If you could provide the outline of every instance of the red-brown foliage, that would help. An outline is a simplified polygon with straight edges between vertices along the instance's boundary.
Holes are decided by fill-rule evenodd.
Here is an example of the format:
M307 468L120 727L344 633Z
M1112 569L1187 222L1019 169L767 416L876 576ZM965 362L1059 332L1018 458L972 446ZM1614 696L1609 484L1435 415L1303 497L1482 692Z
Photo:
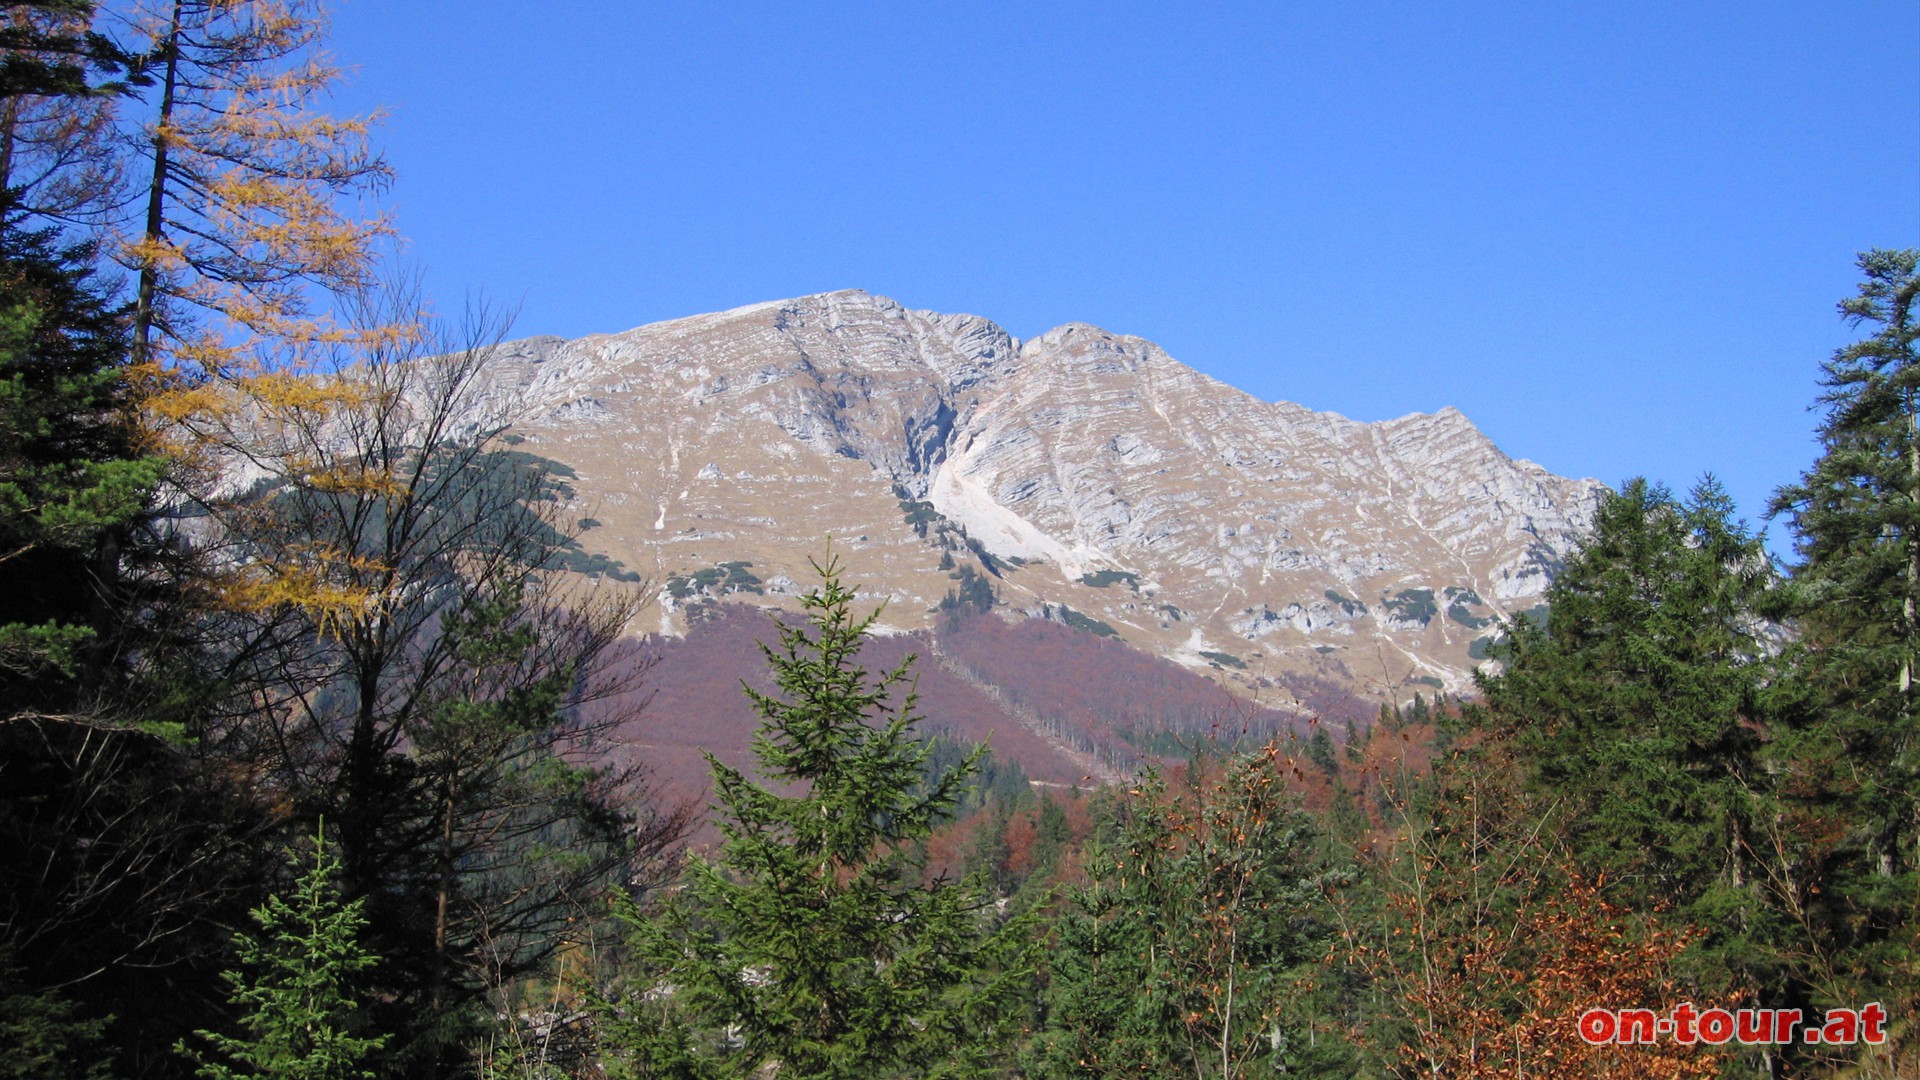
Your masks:
M1095 753L1126 766L1155 755L1173 740L1154 740L1157 734L1259 743L1302 724L1306 714L1255 705L1231 693L1209 677L1118 641L1039 619L1010 623L995 617L971 617L943 626L938 640L942 651L977 680L995 686L1015 706L1030 711L1050 734L1080 750ZM1371 712L1343 692L1304 679L1286 689L1306 701L1323 703L1340 730L1350 718Z
M775 637L768 612L750 606L725 604L708 607L683 639L650 636L627 646L620 663L647 668L637 691L609 707L625 707L643 699L645 707L624 727L622 753L647 765L662 788L679 795L705 798L710 773L703 752L711 752L728 765L752 771L750 739L758 721L741 687L743 681L764 692L773 690L758 643ZM1077 784L1085 774L1078 764L1010 716L986 694L931 661L929 643L918 635L870 638L860 653L861 662L877 673L898 666L911 652L922 657L913 667L926 734L942 732L962 741L987 743L998 758L1018 761L1034 780Z

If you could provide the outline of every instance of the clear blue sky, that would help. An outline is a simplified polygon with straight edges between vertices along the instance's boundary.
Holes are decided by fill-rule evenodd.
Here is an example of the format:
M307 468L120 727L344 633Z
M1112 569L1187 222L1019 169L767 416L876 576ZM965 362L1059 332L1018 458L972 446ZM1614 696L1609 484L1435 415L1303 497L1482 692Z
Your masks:
M334 54L358 70L339 107L388 109L382 140L400 176L390 202L442 308L474 292L521 305L518 333L576 336L770 299L857 286L921 308L986 315L1023 338L1073 320L1154 339L1181 360L1244 390L1370 420L1457 405L1512 455L1611 483L1642 473L1684 488L1706 470L1720 475L1748 517L1812 459L1817 363L1850 337L1833 308L1853 287L1856 250L1920 245L1920 0L1704 3L703 3L350 0L335 7Z

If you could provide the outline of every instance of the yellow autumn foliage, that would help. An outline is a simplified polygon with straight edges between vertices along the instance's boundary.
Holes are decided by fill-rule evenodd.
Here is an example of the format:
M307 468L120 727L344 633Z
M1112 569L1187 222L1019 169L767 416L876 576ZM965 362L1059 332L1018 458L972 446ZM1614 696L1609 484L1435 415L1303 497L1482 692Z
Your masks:
M120 239L118 256L140 278L135 317L136 354L216 379L296 366L303 345L349 342L364 331L332 313L332 296L366 287L377 273L377 245L394 232L387 216L355 205L388 182L389 168L367 141L374 117L331 118L315 108L342 76L318 49L327 28L325 10L313 0L148 0L136 9L135 21L153 54L167 57L146 138L151 178L141 231Z

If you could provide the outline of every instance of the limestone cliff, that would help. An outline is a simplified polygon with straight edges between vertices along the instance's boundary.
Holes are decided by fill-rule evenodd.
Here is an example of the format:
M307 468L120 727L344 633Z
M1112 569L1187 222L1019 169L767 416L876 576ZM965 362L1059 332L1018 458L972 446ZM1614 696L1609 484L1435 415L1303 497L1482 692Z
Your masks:
M965 572L987 579L1005 615L1058 618L1194 666L1215 666L1247 692L1285 695L1268 676L1296 673L1343 681L1364 697L1401 696L1417 684L1463 690L1491 620L1531 608L1591 517L1600 488L1506 456L1455 409L1367 424L1286 402L1267 403L1185 367L1151 342L1075 323L1022 342L984 318L910 311L883 297L848 291L758 305L571 341L535 338L501 348L494 385L516 399L524 448L572 467L585 512L598 522L586 543L665 584L660 629L676 630L688 603L739 592L776 602L808 581L807 561L831 535L872 598L889 600L885 622L901 630L925 626Z

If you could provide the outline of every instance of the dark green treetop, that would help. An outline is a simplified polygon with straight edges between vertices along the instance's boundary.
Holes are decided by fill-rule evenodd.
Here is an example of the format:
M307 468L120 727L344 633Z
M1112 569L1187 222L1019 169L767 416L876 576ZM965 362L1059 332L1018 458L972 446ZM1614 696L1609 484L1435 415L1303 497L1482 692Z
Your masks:
M127 84L101 81L108 75L131 75L135 82L143 81L138 61L106 36L89 28L97 5L93 0L9 0L0 10L8 17L0 23L0 97L75 97L124 91Z
M1332 1005L1313 985L1331 935L1322 895L1333 879L1314 823L1288 787L1275 744L1219 762L1197 760L1173 788L1151 769L1131 789L1106 793L1102 825L1084 853L1087 885L1069 888L1048 957L1047 1023L1030 1054L1033 1075L1090 1078L1156 1076L1353 1076L1356 1069L1331 1017Z
M59 697L45 682L78 674L89 644L111 636L123 617L115 601L130 535L149 514L154 493L167 468L162 458L141 451L126 368L124 319L93 273L87 248L63 246L52 231L27 228L0 205L0 402L0 585L9 597L8 616L0 626L0 669L21 697L6 708L60 708Z
M199 1064L198 1075L213 1080L359 1080L376 1075L366 1062L386 1041L388 1036L365 1037L354 1033L359 1009L353 990L355 978L378 961L361 943L363 901L343 902L333 884L339 861L327 851L323 835L315 835L312 865L301 873L288 896L274 895L251 913L258 931L237 933L234 941L244 970L225 974L244 1034L237 1037L203 1030L197 1033L217 1055L212 1057L183 1046L182 1051Z
M1920 893L1920 701L1916 701L1916 656L1920 651L1920 323L1914 307L1920 292L1920 249L1863 252L1858 262L1864 278L1856 294L1838 305L1847 322L1872 332L1837 351L1822 367L1821 455L1799 481L1776 492L1770 511L1788 518L1801 560L1783 605L1798 635L1792 657L1796 683L1806 694L1806 715L1793 733L1795 778L1820 795L1821 811L1840 820L1838 849L1827 854L1828 881L1812 904L1846 956L1834 996L1880 995L1913 1004L1920 995L1920 927L1912 899Z
M1579 864L1632 904L1673 905L1715 932L1700 948L1721 950L1743 984L1774 982L1776 931L1763 885L1767 822L1762 699L1777 630L1758 615L1778 580L1758 541L1732 517L1731 501L1709 477L1684 500L1639 478L1603 498L1593 533L1550 586L1545 623L1523 618L1506 623L1504 639L1491 650L1503 669L1480 677L1485 704L1468 710L1469 723L1510 741L1531 785L1564 805L1567 839Z
M1803 563L1800 572L1802 614L1838 631L1842 623L1860 662L1887 669L1868 695L1896 694L1911 697L1916 633L1915 601L1920 598L1920 435L1920 325L1913 308L1920 289L1920 249L1868 251L1859 258L1866 281L1839 308L1850 324L1877 327L1872 335L1838 350L1823 366L1825 416L1819 430L1824 452L1798 483L1778 490L1770 511L1788 516Z
M857 615L839 563L829 552L818 588L803 598L805 624L780 623L778 646L763 646L777 692L747 691L762 719L752 747L762 773L760 782L710 756L724 839L718 859L692 859L683 896L657 922L634 917L640 950L660 969L655 1000L669 987L684 1025L642 1047L630 1039L611 1054L613 1068L643 1075L748 1075L775 1062L783 1078L993 1075L1013 1046L1009 1028L1030 971L1026 959L1029 926L999 922L980 887L938 878L925 880L916 849L966 790L981 750L934 778L923 775L931 744L915 738L916 698L907 685L911 660L876 678L859 666L857 653L880 612Z

